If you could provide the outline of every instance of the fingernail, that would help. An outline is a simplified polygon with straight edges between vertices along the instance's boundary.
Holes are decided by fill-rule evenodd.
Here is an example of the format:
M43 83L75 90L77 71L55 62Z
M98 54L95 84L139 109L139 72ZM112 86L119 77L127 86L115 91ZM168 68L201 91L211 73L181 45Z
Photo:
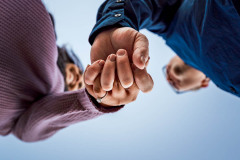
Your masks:
M118 57L119 56L124 56L126 51L122 50L123 51L117 52Z
M102 60L101 60L97 63L101 66L104 66L105 62Z
M115 62L116 60L116 55L112 54L113 55L110 55L109 59L111 60L109 61Z

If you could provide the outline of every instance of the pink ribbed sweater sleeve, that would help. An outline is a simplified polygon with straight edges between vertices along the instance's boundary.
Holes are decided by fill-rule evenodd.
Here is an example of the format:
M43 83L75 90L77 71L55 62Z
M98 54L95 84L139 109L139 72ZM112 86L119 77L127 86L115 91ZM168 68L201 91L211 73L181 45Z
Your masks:
M12 132L19 138L25 141L36 141L45 139L51 136L57 132L57 131L70 125L78 122L88 120L93 118L102 114L88 101L88 96L83 88L82 90L73 92L58 93L47 96L34 103L21 115L16 124Z
M48 13L40 0L1 0L0 3L0 135L7 135L11 132L23 141L36 141L45 139L51 136L59 130L77 122L91 119L103 114L96 107L91 101L84 89L73 92L63 92L64 88L64 81L62 75L59 70L57 64L57 51L53 27Z

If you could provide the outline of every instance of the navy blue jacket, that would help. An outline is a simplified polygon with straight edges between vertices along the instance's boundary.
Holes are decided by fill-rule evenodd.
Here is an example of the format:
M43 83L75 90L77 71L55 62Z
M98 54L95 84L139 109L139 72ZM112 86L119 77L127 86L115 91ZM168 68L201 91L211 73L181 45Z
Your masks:
M97 22L90 36L89 40L92 45L95 37L103 30L113 27L120 26L131 27L137 30L143 29L144 28L163 37L166 41L166 44L172 48L187 64L203 72L220 88L235 95L240 96L240 14L239 0L108 0L103 3L99 9L97 17Z

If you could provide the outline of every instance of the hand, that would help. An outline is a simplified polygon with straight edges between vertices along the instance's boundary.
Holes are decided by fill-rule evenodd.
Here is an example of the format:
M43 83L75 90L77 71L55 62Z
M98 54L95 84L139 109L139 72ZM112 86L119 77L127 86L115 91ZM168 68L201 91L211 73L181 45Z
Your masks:
M117 54L112 54L107 57L106 62L102 60L98 60L91 65L87 67L84 76L84 83L85 81L87 91L95 98L105 97L102 100L102 105L107 106L116 106L131 103L129 102L135 101L139 92L139 88L134 81L133 74L137 75L139 70L135 67L136 68L131 68L131 67L126 50L120 49L122 50L118 50ZM148 76L147 72L144 76ZM135 71L132 73L132 69ZM103 96L106 95L106 97ZM107 91L107 96L106 94Z
M119 49L124 49L127 51L130 62L131 62L136 66L135 69L136 71L134 75L135 81L140 90L144 92L148 92L152 90L153 86L153 81L150 75L148 74L147 73L146 68L149 58L148 39L144 35L133 29L128 27L124 27L120 28L115 28L105 31L101 33L96 37L91 49L91 61L92 63L100 59L106 60L109 55L112 54L116 53ZM149 76L144 76L147 74Z

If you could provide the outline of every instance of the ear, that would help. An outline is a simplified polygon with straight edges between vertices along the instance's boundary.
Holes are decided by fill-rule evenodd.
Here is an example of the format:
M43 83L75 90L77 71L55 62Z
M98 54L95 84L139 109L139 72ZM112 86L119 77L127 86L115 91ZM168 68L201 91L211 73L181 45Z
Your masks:
M210 78L206 77L202 82L201 87L204 88L208 87L209 86Z
M66 75L65 80L65 82L68 88L68 91L77 90L79 88L79 84L81 80L80 76L81 77L80 73L79 75L79 71L78 67L75 64L71 63L66 63L65 68Z

